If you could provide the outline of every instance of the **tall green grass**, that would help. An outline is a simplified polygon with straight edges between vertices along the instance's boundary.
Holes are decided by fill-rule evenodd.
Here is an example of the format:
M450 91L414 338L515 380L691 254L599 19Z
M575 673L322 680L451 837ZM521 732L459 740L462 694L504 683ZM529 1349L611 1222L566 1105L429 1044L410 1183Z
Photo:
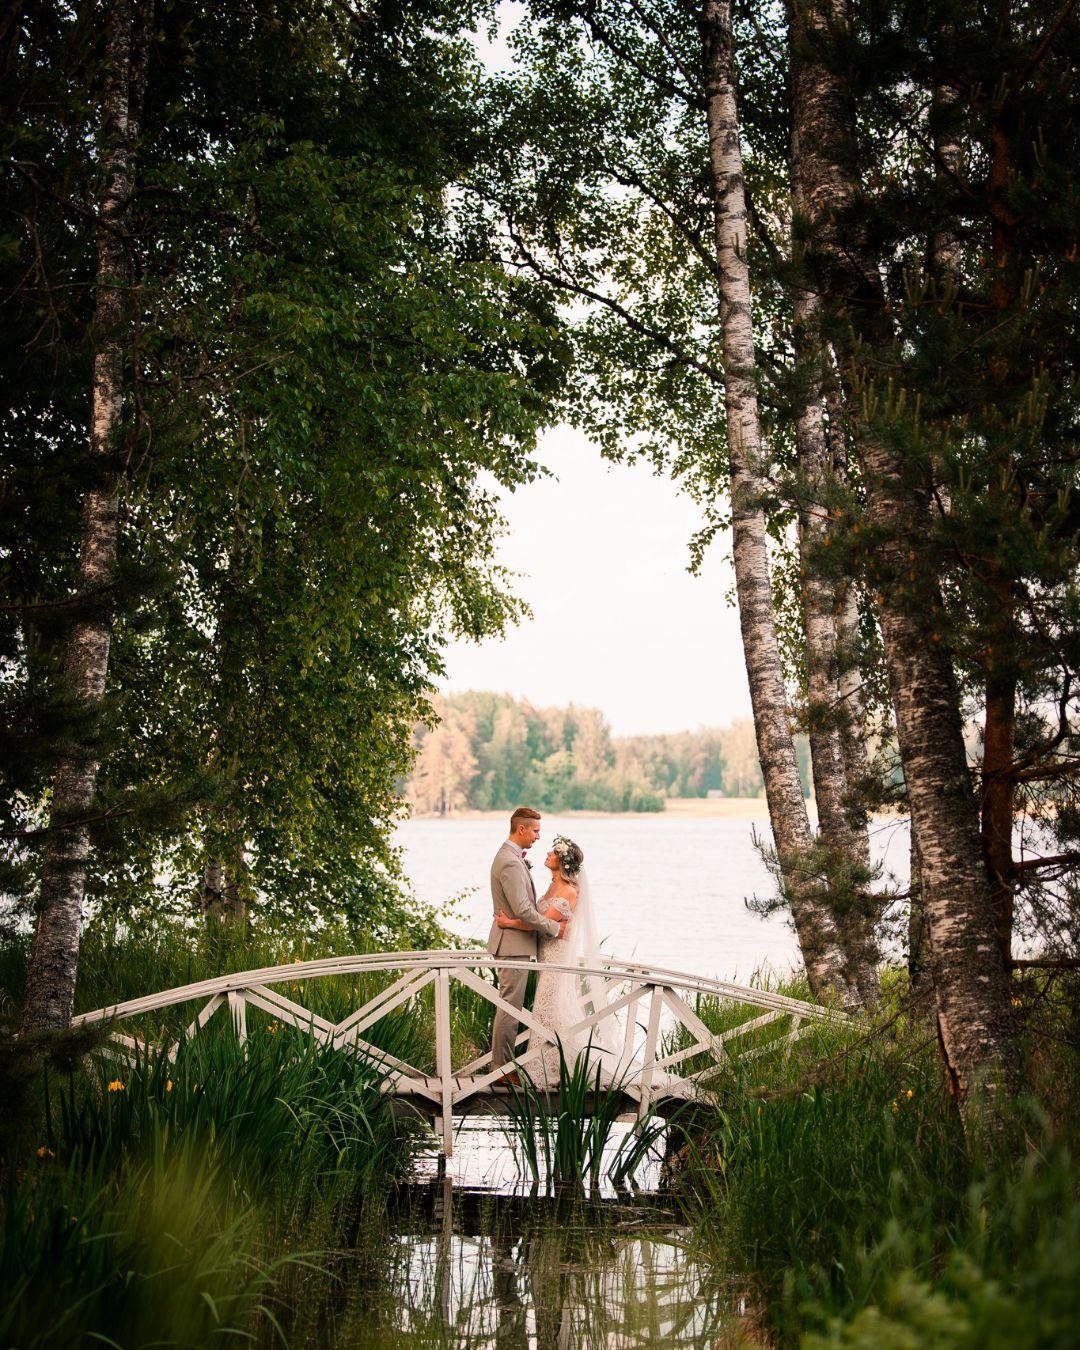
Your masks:
M166 1047L192 1014L189 1008L138 1028L152 1048L118 1057L82 1054L91 1037L43 1047L7 1041L1 1067L24 1107L23 1129L7 1131L3 1161L1 1287L19 1292L0 1311L0 1344L24 1346L91 1344L204 1346L232 1338L282 1341L292 1317L290 1291L305 1278L321 1282L328 1251L347 1242L363 1214L377 1213L389 1186L409 1172L420 1143L418 1123L396 1118L375 1070L355 1056L318 1045L309 1036L251 1009L246 1044L240 1045L228 1016L218 1015L170 1061ZM254 936L246 944L174 926L155 933L90 935L81 974L80 1005L96 1006L229 970L329 954L299 939ZM427 1033L406 1007L372 1028L371 1039L402 1057L419 1057ZM336 1019L368 992L343 980L322 982L317 1010ZM8 1007L17 1004L21 951L0 958L9 978ZM314 985L295 994L316 1009Z
M383 1240L382 1199L394 1181L409 1174L420 1127L396 1119L372 1069L346 1053L331 1051L253 1008L244 1048L222 1012L170 1062L163 1048L193 1015L190 1007L145 1019L138 1031L156 1048L122 1060L85 1059L91 1036L44 1048L6 1046L0 1095L25 1103L25 1129L8 1131L0 1178L0 1345L205 1346L227 1341L392 1344L405 1255ZM1019 1164L970 1157L941 1076L933 1028L902 1008L903 982L887 981L886 1031L873 1037L825 1024L792 1047L772 1044L787 1028L776 1024L737 1040L739 1053L708 1080L709 1095L688 1125L681 1189L697 1262L755 1288L755 1302L777 1344L906 1350L910 1347L1050 1347L1073 1344L1080 1311L1080 1169L1077 1165L1078 982L1061 981L1049 995L1021 1003L1033 1077L1046 1114L1017 1103L1029 1146ZM356 950L350 934L214 934L175 925L138 933L90 931L80 969L79 1008L86 1009L231 971ZM532 1083L514 1095L510 1130L534 1179L579 1193L603 1180L628 1181L653 1140L631 1135L619 1155L614 1145L619 1093L597 1083L582 1062L562 1065L556 1103ZM432 1010L427 992L383 1019L364 1036L421 1068L431 1064ZM281 992L334 1021L386 985L392 974L287 982ZM455 1057L486 1049L491 1009L482 999L455 995ZM0 945L0 1015L11 1021L20 1001L25 944ZM738 1005L701 1001L698 1014L718 1033L756 1014ZM335 1311L336 1281L350 1285L345 1313ZM419 1338L441 1344L448 1331L432 1327Z
M47 1160L19 1173L9 1170L3 1202L0 1248L0 1344L28 1349L97 1344L131 1349L151 1345L196 1347L249 1339L255 1326L277 1331L272 1284L284 1259L266 1254L262 1239L267 1223L250 1198L238 1193L223 1154L204 1142L166 1149L159 1135L151 1151L116 1168L83 1165L78 1160L61 1167Z
M237 1175L256 1185L270 1176L279 1188L284 1177L299 1191L341 1174L363 1192L406 1170L412 1154L410 1125L393 1118L390 1099L380 1091L379 1078L371 1068L351 1055L328 1049L295 1032L252 1034L241 1048L228 1024L222 1023L181 1046L173 1063L163 1049L115 1059L96 1057L82 1071L47 1087L52 1108L45 1120L46 1146L59 1157L116 1166L131 1156L181 1143L211 1142Z
M779 1343L870 1347L1066 1345L1061 1332L1080 1315L1080 1171L1073 1160L1075 1133L1071 1113L1055 1122L1019 1102L1029 1150L1021 1163L971 1158L942 1075L932 1026L894 1003L888 1032L866 1038L825 1026L792 1049L734 1062L712 1080L712 1102L696 1116L684 1186L699 1240L715 1261L753 1277ZM1060 1060L1075 1053L1059 1045Z

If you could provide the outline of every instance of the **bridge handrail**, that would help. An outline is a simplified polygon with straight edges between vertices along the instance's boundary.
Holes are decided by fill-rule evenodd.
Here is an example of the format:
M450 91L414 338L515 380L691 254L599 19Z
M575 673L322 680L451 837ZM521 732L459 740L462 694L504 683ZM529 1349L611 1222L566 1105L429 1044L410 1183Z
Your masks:
M536 969L537 963L530 958L504 958L484 952L437 949L428 951L361 954L268 966L216 977L107 1006L74 1016L72 1026L90 1025L107 1020L135 1016L203 998L240 991L251 986L303 981L332 976L427 968L435 970L478 967ZM636 979L645 984L742 1001L807 1018L838 1022L850 1021L847 1015L837 1010L769 991L610 957L599 966L545 962L544 970L614 979Z

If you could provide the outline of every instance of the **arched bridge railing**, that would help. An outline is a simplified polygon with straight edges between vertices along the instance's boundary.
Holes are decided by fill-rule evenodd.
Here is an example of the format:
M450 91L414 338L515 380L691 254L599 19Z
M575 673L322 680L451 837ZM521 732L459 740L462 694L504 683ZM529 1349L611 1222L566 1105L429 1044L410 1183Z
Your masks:
M255 969L205 980L87 1012L73 1019L75 1025L110 1024L109 1049L118 1054L146 1049L148 1043L120 1029L125 1021L186 1004L198 1005L191 1021L167 1049L173 1059L182 1041L197 1035L219 1011L230 1016L241 1044L248 1036L248 1009L255 1008L323 1044L360 1056L380 1072L383 1091L408 1099L436 1118L445 1154L451 1153L453 1119L493 1096L499 1079L514 1066L524 1071L556 1037L525 1008L516 1014L523 1027L512 1063L493 1065L490 1051L455 1067L452 1061L452 990L456 987L498 1008L514 1013L480 972L509 967L538 968L532 960L495 958L485 952L442 950L333 957ZM593 977L602 992L588 1015L571 1030L587 1037L604 1023L614 1026L622 1051L615 1081L641 1120L659 1098L691 1098L723 1062L787 1046L816 1024L849 1022L842 1013L773 992L611 958L597 966L545 965L543 969ZM381 1048L365 1035L389 1014L417 1000L433 988L434 1016L425 1008L433 1042L434 1074ZM325 977L380 976L392 978L346 1014L333 1022L286 994ZM720 1030L711 1030L692 1004L700 997L757 1009L757 1014ZM739 1040L776 1023L768 1044L739 1049Z

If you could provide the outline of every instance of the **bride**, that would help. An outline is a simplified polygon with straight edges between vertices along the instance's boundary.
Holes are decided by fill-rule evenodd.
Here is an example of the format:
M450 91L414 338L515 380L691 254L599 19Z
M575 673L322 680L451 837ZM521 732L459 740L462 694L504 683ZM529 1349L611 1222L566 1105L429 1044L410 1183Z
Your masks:
M541 969L532 1008L533 1019L556 1034L558 1044L531 1034L521 1059L535 1080L556 1087L560 1081L560 1044L569 1071L586 1054L591 1078L600 1064L602 1078L609 1081L616 1066L613 1031L610 1017L584 1030L574 1028L604 1004L602 981L596 977ZM584 853L578 844L560 834L555 839L544 863L551 873L551 883L536 907L547 917L555 920L572 919L565 939L538 934L538 964L598 966L601 959L587 877L583 869ZM528 923L499 913L496 921L501 928L528 929Z

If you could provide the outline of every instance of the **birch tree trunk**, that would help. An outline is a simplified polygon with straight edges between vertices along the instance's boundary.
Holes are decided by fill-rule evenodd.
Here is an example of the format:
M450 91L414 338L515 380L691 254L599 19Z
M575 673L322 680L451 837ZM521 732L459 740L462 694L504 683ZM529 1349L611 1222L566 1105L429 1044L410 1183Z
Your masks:
M869 868L870 858L868 818L866 809L858 800L860 787L867 773L866 713L862 671L859 664L860 630L859 599L855 579L843 576L837 583L837 685L842 713L839 724L848 790L847 811L849 822L862 860ZM824 400L828 414L827 433L833 472L847 481L849 463L842 394L834 365L827 352Z
M97 203L95 304L92 329L97 342L92 375L89 451L98 474L84 501L77 583L84 605L67 636L63 669L64 684L74 704L89 713L91 727L105 695L112 622L112 589L117 558L120 470L118 466L118 442L123 408L126 342L124 321L131 276L127 238L138 108L145 76L151 14L149 0L116 0L107 8L100 147L100 192ZM69 1025L73 1006L89 843L88 818L95 792L99 762L92 729L58 760L53 779L49 833L45 845L37 917L28 970L22 1023L24 1031L59 1029Z
M762 443L756 384L750 286L746 255L747 219L742 160L733 75L733 41L730 0L704 0L699 21L703 45L706 111L713 195L732 508L733 556L742 637L759 755L777 855L811 989L818 998L838 998L848 1006L857 1000L845 979L843 955L818 875L812 874L813 841L797 766L790 711L782 674L770 576L760 474Z
M924 908L941 1043L950 1078L969 1130L984 1126L983 1108L1022 1085L1022 1069L1011 1009L1007 971L996 939L989 883L982 854L978 810L966 761L958 694L949 656L933 626L942 601L936 578L920 577L915 566L918 548L931 527L927 492L910 479L898 451L862 419L856 421L856 444L870 523L881 544L873 561L878 575L877 603L900 750L919 849ZM891 340L877 265L850 209L857 200L858 156L854 109L841 82L816 50L816 43L848 24L846 0L797 0L791 12L793 116L799 132L794 167L814 228L812 244L830 281L828 300L850 325L836 337L847 406L858 410L864 395L854 338L874 347Z
M204 868L201 907L202 916L208 923L213 922L234 926L241 924L246 916L246 908L238 878L227 869L219 856L207 858Z
M869 844L866 816L853 802L854 772L861 753L865 773L865 753L861 738L862 707L851 652L858 618L854 587L822 570L821 556L830 534L829 497L846 464L841 425L829 429L825 420L826 354L819 326L820 300L807 285L799 288L794 307L794 340L801 371L795 413L795 433L802 496L798 526L803 617L806 647L808 732L818 814L817 847L828 878L830 906L845 961L845 976L864 1006L872 1006L879 994L878 953L874 936L875 912L866 892L869 881ZM851 721L852 712L860 717L858 732Z

